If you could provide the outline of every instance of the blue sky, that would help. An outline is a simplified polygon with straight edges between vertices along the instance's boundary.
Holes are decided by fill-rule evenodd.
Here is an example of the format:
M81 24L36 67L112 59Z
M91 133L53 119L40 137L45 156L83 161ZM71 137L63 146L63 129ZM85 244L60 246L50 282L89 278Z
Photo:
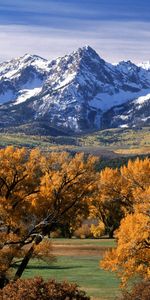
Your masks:
M0 52L0 61L14 57L23 55L27 53L37 54L49 59L61 56L85 45L89 45L95 49L101 56L108 61L113 62L130 59L135 62L150 60L150 0L0 0L0 39L1 43Z

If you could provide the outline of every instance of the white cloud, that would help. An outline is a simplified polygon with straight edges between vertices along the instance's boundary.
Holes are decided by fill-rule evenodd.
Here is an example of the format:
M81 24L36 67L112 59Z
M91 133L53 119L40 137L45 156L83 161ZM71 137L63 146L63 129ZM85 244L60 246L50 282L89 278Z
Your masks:
M27 53L37 54L50 59L69 53L86 44L88 44L94 48L103 58L111 62L127 59L137 62L150 59L150 55L149 51L150 47L150 38L149 23L139 22L118 22L90 21L92 22L83 21L85 30L84 31L79 29L83 25L82 21L78 21L78 30L49 28L40 26L39 27L15 25L0 25L0 39L1 43L0 52L0 61L23 55Z

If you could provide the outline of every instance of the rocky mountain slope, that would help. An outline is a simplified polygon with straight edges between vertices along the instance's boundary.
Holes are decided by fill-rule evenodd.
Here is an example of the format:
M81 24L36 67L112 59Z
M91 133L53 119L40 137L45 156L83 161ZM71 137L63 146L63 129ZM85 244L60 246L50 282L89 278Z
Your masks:
M1 131L6 131L10 129L25 131L27 127L29 132L39 131L40 134L52 134L56 135L85 132L103 128L118 127L133 127L150 124L150 69L145 65L137 66L129 61L125 62L121 62L117 65L113 65L104 61L91 47L85 46L70 54L55 60L49 61L35 55L28 55L6 62L0 64L0 127Z

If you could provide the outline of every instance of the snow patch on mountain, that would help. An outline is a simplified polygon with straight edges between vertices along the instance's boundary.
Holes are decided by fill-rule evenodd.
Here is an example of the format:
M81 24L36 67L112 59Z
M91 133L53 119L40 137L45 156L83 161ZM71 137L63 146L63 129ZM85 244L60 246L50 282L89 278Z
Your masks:
M150 93L144 96L142 96L138 98L133 102L136 104L142 104L147 101L150 100Z
M109 126L115 128L115 127L119 127L123 128L128 127L136 127L146 125L144 126L149 126L150 124L150 93L149 93L144 96L139 97L133 100L127 102L117 107L113 107L109 110L103 115L103 121L106 129L108 125Z
M119 128L128 128L130 126L127 124L122 124L124 125L120 125Z
M74 78L75 78L76 74L75 71L74 73L68 74L68 76L62 80L58 81L58 83L55 87L56 90L64 87L70 83L71 83Z
M142 121L145 122L149 120L150 120L150 116L149 116L145 118L141 118Z
M136 101L143 101L143 102L149 99L150 98L150 94L147 94L148 90L150 93L150 89L146 89L135 93L127 91L119 90L119 92L111 95L104 93L100 93L89 102L90 106L96 108L96 109L100 109L104 112L113 107L113 106L117 106L127 102L136 98L137 98ZM141 96L141 95L145 95L146 96Z
M35 88L31 89L25 89L20 91L22 92L18 93L18 97L16 98L14 103L13 104L13 105L17 105L24 102L34 96L38 95L40 93L41 89L42 88Z
M150 61L144 61L146 62L139 63L138 66L146 70L150 70Z

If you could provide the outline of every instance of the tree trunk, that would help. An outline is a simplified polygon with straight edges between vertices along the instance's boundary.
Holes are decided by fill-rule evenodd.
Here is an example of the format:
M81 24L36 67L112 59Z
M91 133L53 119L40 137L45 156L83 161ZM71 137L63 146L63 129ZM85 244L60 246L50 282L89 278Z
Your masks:
M114 236L114 229L110 229L108 234L110 239L112 239Z
M21 277L28 264L29 260L31 259L35 249L36 245L38 245L43 239L44 238L40 235L36 236L36 237L32 245L23 259L20 265L19 266L14 278L15 281Z
M0 277L0 289L3 289L9 282L8 278L4 275L3 275L1 276Z

